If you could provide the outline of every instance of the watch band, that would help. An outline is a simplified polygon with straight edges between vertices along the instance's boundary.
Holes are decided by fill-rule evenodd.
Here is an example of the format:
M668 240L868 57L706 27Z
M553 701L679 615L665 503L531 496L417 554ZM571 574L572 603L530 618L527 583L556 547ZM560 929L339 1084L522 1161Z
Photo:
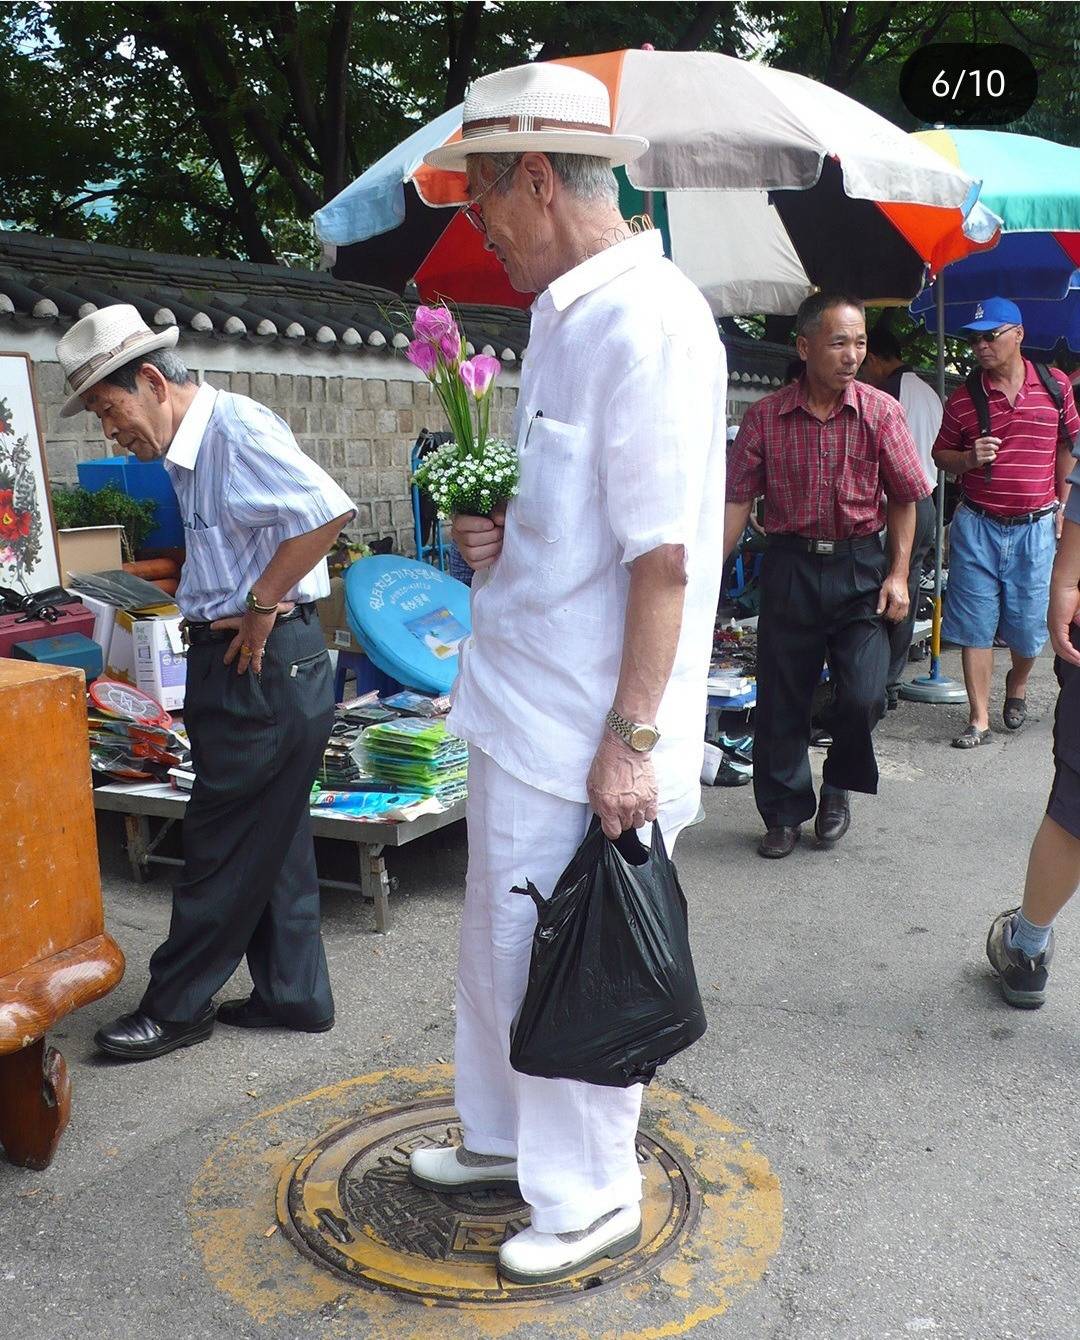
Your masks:
M637 752L647 752L658 742L660 735L655 725L631 722L612 707L607 714L605 721L606 725L628 745ZM651 742L644 748L639 744L635 742L635 737L644 732L650 733L652 737Z
M277 613L277 606L276 602L273 606L264 606L259 603L253 589L248 592L245 603L249 611L261 614Z

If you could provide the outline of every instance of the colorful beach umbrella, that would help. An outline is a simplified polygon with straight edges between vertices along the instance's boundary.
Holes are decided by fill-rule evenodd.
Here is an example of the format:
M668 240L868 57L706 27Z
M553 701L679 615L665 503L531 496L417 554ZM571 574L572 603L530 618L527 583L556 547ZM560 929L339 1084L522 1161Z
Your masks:
M1063 338L1075 352L1080 352L1080 312L1077 307L1080 270L1080 149L1025 135L994 131L957 129L921 132L913 136L965 171L977 175L983 184L979 200L1002 219L1002 236L994 250L955 261L943 274L946 333L955 334L972 318L978 301L994 295L1010 298L1022 308L1027 344L1036 349L1052 350ZM937 285L924 290L910 308L931 330L936 328Z
M630 184L640 192L666 192L672 257L703 289L717 312L791 312L812 286L853 288L869 299L911 300L930 271L993 241L997 222L976 206L976 179L850 98L803 76L713 53L624 50L565 61L601 79L609 89L615 132L646 136L651 149L625 170ZM400 291L413 280L423 298L528 306L529 296L514 293L497 261L456 208L467 200L465 176L426 167L422 156L433 148L460 137L461 107L446 112L400 144L315 215L319 238L339 248L334 272Z

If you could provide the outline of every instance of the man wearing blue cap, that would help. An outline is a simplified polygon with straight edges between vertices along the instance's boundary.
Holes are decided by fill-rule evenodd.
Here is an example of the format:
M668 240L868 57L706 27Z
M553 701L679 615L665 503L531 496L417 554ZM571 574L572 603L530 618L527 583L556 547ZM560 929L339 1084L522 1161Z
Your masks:
M1050 576L1059 527L1054 518L1068 491L1072 441L1080 434L1080 421L1065 374L1025 359L1021 351L1024 334L1021 311L1013 302L995 296L977 304L973 320L964 327L978 367L947 402L933 454L937 466L959 478L962 498L951 525L949 580L945 598L942 638L961 646L970 724L952 743L956 748L971 748L990 741L989 705L996 635L1010 648L1011 667L1006 677L1003 722L1008 731L1019 729L1026 717L1026 686L1035 658L1045 645Z

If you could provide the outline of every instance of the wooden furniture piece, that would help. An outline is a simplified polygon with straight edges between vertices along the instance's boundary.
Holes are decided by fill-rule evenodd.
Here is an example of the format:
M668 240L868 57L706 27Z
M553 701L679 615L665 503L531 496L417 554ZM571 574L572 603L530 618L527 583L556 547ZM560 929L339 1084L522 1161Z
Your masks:
M358 820L316 809L311 810L313 836L354 843L357 849L360 883L320 878L320 885L358 893L374 906L376 932L385 934L389 928L389 904L390 882L383 854L385 846L398 847L465 818L465 800L460 800L441 813L422 815L410 822L392 823ZM173 823L182 820L188 796L165 783L108 783L93 790L93 801L96 809L124 814L128 856L134 877L140 881L148 880L150 864L183 865L179 858L158 855L156 849ZM151 838L150 818L166 821Z
M45 1042L45 1032L67 1013L106 994L123 976L124 955L104 929L90 772L84 675L79 670L0 658L0 1066L0 1144L11 1162L39 1169L50 1163L70 1113L70 1083L62 1056Z

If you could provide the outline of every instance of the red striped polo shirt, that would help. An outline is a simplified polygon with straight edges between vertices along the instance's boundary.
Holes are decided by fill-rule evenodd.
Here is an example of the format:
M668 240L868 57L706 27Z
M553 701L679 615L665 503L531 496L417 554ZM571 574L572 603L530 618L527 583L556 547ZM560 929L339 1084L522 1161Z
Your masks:
M1056 500L1056 458L1060 424L1058 408L1042 383L1031 361L1024 359L1025 379L1012 406L1004 392L982 377L989 404L991 434L1002 440L987 483L983 467L971 469L959 477L963 495L977 506L997 515L1010 516L1047 507ZM966 386L961 386L948 399L933 452L969 450L980 435L976 408ZM1080 420L1067 377L1057 369L1050 370L1062 389L1065 408L1065 428L1070 442L1080 431Z

